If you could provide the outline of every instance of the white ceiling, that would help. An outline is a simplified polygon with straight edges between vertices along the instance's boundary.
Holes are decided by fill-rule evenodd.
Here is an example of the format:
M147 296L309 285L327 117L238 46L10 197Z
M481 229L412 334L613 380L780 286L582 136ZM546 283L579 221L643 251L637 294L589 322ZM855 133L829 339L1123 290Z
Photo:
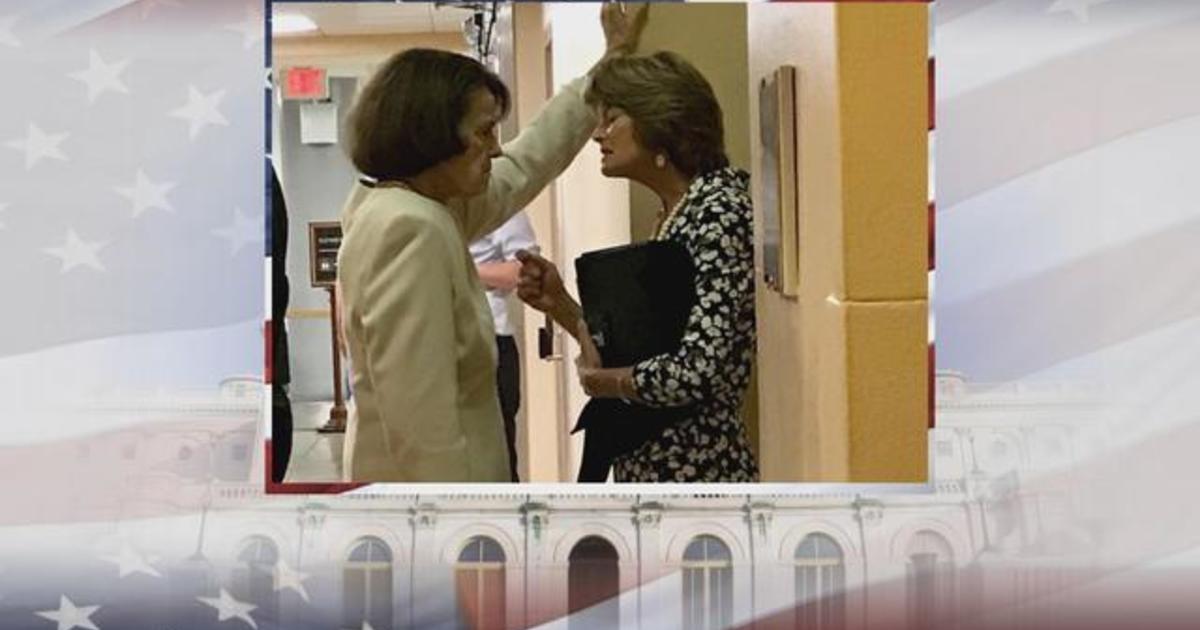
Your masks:
M401 3L375 2L273 2L272 7L273 16L287 13L308 15L318 26L320 35L331 36L377 34L418 33L461 33L464 20L472 14L470 10L450 6L435 7L434 3L405 2ZM314 33L296 34L311 37Z

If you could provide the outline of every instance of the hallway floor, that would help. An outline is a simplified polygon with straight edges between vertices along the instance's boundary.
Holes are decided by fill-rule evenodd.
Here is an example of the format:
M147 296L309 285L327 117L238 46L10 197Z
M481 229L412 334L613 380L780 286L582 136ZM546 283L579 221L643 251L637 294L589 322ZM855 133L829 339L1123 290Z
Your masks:
M291 458L285 478L285 482L336 482L341 480L341 458L343 439L343 434L318 433L316 429L327 423L332 402L293 402L293 446Z

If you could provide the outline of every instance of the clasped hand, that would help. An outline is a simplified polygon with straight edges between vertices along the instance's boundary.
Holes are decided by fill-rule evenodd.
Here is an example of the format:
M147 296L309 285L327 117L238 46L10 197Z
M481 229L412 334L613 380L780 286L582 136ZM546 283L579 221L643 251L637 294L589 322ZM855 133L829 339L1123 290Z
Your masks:
M521 249L516 254L516 258L521 264L517 285L517 295L524 302L536 310L553 315L569 300L561 277L555 265L541 256Z

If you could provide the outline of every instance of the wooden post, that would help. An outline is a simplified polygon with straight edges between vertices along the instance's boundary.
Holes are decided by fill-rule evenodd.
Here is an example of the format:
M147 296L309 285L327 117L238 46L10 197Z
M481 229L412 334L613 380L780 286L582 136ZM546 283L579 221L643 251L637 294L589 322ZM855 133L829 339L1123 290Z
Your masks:
M344 433L346 424L347 412L344 402L342 388L341 346L338 333L340 322L338 314L339 310L334 286L326 286L329 295L333 368L334 403L331 408L328 422L318 429L318 433Z

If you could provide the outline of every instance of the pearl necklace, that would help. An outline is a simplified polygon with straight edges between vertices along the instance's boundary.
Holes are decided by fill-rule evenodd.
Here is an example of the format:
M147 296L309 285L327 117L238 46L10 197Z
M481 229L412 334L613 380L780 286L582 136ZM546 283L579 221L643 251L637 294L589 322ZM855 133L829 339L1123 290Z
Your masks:
M654 240L662 240L668 229L672 221L688 197L686 189L685 192L672 208L663 216L655 233Z

